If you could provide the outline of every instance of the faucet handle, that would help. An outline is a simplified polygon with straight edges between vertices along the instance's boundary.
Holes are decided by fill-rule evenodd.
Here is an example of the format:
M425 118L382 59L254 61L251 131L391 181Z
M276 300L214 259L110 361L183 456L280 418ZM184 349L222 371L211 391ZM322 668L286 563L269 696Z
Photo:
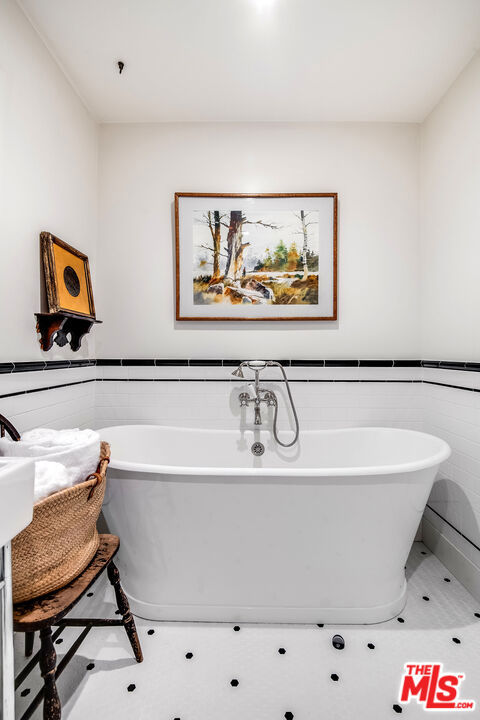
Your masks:
M240 407L244 407L249 405L248 404L250 398L248 394L249 393L243 392L239 394Z
M275 406L277 403L277 399L275 393L272 391L267 391L265 394L264 398L267 403L267 406Z

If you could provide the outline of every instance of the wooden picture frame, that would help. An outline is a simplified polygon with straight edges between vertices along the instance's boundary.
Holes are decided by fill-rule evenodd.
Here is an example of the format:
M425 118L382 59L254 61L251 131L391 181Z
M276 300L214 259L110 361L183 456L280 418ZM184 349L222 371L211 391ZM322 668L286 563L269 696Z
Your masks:
M241 194L176 192L175 197L176 311L177 321L334 321L338 319L337 289L338 285L337 253L338 193L297 193ZM245 229L249 225L250 237L244 243ZM270 247L270 241L277 242L273 254ZM295 235L302 238L296 246Z
M48 308L48 313L63 313L84 318L95 320L95 309L89 265L88 256L63 241L49 232L41 232L40 238L41 255L44 273Z

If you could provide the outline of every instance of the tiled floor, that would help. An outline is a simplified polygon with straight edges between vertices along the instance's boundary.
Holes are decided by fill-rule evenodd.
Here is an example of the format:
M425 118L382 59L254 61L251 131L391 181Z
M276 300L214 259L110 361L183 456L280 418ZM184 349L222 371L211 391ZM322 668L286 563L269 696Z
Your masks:
M135 664L123 629L94 628L60 679L58 685L64 710L62 717L73 720L387 720L400 714L407 719L428 717L428 712L415 702L402 706L397 698L404 663L408 661L441 661L446 670L465 673L460 696L480 703L480 605L421 543L415 543L408 562L407 575L409 582L407 605L400 617L381 624L365 626L317 626L160 623L137 619L145 659L142 664ZM114 616L113 598L110 588L103 583L95 586L93 595L84 598L75 611L76 616ZM37 671L21 685L17 694L17 715L18 719L40 685ZM80 631L66 628L57 642L56 649L60 657ZM437 718L479 717L479 707L473 712L443 711L433 714ZM334 649L332 639L337 632L345 639L345 649ZM23 664L20 637L16 637L17 662ZM35 720L41 719L41 711L36 711Z

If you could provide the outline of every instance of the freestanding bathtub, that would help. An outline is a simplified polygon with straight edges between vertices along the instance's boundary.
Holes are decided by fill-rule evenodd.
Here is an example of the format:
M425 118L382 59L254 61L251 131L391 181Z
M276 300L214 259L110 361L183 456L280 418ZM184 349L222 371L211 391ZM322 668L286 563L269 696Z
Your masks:
M267 431L199 430L147 425L104 427L100 436L111 444L112 454L104 511L109 528L121 538L119 565L125 590L136 615L155 620L280 622L297 623L373 623L387 620L401 611L406 601L405 563L440 463L450 455L450 447L439 438L415 431L384 428L364 428L302 432L298 445L285 450L276 445ZM265 455L256 458L249 450L255 439L265 443Z

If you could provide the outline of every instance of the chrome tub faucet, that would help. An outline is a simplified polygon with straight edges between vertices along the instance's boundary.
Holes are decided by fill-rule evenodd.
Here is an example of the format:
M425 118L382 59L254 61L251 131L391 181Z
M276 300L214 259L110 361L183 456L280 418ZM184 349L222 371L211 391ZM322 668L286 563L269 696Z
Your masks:
M254 383L249 386L252 393L251 395L247 392L240 393L239 397L240 407L248 407L252 402L254 405L254 425L262 425L260 406L263 401L268 406L275 406L277 401L275 394L273 392L260 387L259 382L259 377L260 371L266 368L268 364L266 361L244 361L232 374L237 377L244 378L243 372L242 368L246 366L253 370L255 375Z
M273 430L274 437L277 443L284 447L290 447L298 440L299 432L299 426L297 414L284 368L278 361L272 361L254 360L252 361L243 361L232 373L233 376L241 379L246 379L242 369L246 367L254 372L254 383L249 385L250 393L245 391L239 394L239 401L240 407L249 407L252 402L254 406L254 425L262 425L261 410L261 403L265 403L267 407L274 407ZM278 402L276 394L273 391L260 387L259 380L260 372L266 368L276 366L281 370L286 387L295 422L295 437L291 443L284 443L279 440L277 430Z
M274 393L259 387L251 397L248 392L243 392L239 394L240 407L248 406L252 401L254 404L254 425L262 425L260 406L263 401L269 406L276 406L276 397Z

